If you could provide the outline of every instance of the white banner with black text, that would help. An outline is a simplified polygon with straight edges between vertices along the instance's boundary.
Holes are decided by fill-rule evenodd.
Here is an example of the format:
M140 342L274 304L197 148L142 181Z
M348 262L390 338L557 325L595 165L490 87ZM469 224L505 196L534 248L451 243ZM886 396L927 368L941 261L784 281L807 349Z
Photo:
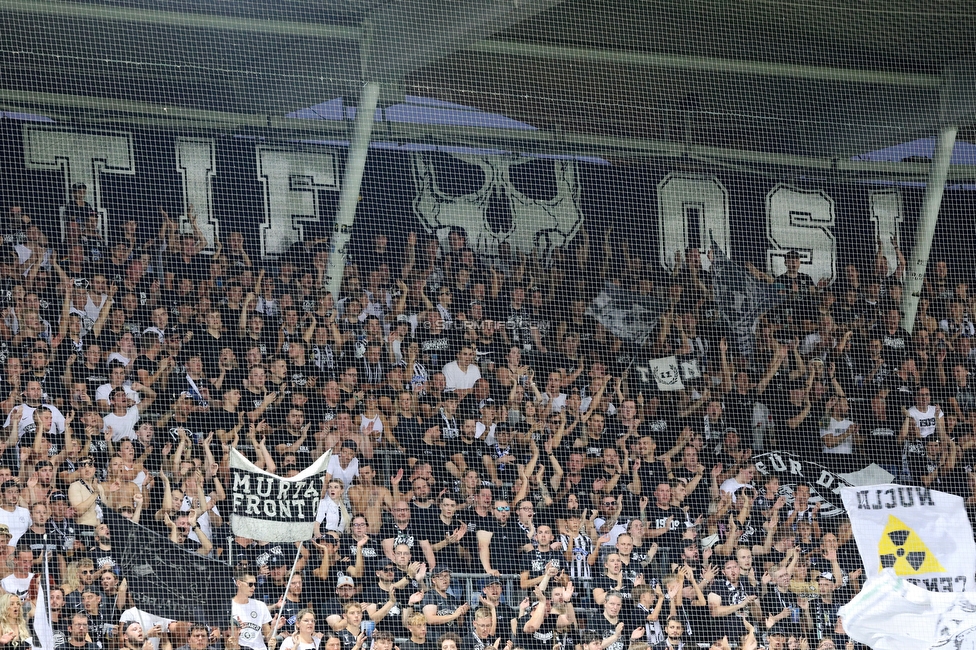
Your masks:
M255 466L236 450L232 448L230 465L231 473L231 526L235 535L268 542L293 542L311 539L320 498L324 490L326 473L331 453L322 454L312 465L293 477L285 478L271 474Z
M868 577L878 576L882 570L890 568L898 576L928 591L943 592L973 591L976 572L976 546L963 498L923 487L885 484L841 489L842 499L852 526L854 536Z

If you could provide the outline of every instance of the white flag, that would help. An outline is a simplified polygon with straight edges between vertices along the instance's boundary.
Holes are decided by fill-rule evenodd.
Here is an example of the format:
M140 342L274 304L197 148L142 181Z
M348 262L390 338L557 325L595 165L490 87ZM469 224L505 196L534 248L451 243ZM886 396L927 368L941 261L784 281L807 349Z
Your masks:
M44 576L37 576L38 586L38 591L37 600L35 605L34 628L36 635L37 647L46 650L54 648L54 634L48 611L48 599L49 589L47 581L46 570ZM46 566L47 560L44 561Z
M893 569L896 575L924 589L937 592L973 591L976 571L976 544L962 497L920 487L885 484L866 487L842 488L842 497L868 578L877 577L883 569Z
M311 539L320 498L325 486L325 477L331 453L324 454L309 467L294 477L284 478L269 473L255 466L236 450L232 448L230 463L232 477L231 484L231 526L235 535L270 542L293 542Z
M648 362L648 367L654 378L660 391L669 391L684 390L684 385L681 378L681 373L679 365L675 356L653 359Z
M877 577L869 579L859 593L838 611L845 631L854 640L876 650L928 650L973 649L976 644L976 593L938 593L924 590L895 575L890 568Z

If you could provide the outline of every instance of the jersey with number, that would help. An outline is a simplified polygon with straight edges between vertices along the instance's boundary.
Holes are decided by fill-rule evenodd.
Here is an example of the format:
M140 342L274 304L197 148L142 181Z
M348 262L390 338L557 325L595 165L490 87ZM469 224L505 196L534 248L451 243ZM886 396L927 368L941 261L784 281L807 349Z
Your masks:
M941 417L941 413L935 405L929 405L927 409L923 412L914 406L908 409L908 414L916 423L919 428L921 438L926 438L935 433L937 419Z

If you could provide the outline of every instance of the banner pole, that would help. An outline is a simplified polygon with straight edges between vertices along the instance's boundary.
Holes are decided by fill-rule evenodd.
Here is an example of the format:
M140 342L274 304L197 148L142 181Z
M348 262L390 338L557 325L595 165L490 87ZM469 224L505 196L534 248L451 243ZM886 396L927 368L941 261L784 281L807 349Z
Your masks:
M297 566L297 564L301 556L304 540L300 540L295 559L291 568L282 599L281 598L282 606L277 613L272 621L272 630L274 635L277 636L277 622L281 615L282 610Z

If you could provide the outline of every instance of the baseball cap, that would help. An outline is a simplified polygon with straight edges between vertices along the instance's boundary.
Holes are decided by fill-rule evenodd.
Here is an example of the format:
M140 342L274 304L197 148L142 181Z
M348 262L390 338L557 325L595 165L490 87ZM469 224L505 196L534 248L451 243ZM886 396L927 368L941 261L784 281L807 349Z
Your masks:
M502 584L502 580L498 577L494 576L491 576L484 578L480 581L479 585L481 589L494 584Z
M268 558L267 564L270 569L278 568L286 566L286 563L284 557L280 555L273 555Z
M5 535L11 538L11 534L8 526L4 524L0 524L0 535Z
M832 582L835 580L834 575L829 571L825 571L818 574L818 579L823 579L828 580Z
M441 563L436 566L430 573L430 575L440 575L444 573L452 573L452 568L446 564Z
M354 587L355 585L353 578L347 575L342 575L344 576L339 577L336 584L337 588L345 586L349 586Z
M54 492L50 495L49 502L67 501L67 497L63 492L58 491Z

